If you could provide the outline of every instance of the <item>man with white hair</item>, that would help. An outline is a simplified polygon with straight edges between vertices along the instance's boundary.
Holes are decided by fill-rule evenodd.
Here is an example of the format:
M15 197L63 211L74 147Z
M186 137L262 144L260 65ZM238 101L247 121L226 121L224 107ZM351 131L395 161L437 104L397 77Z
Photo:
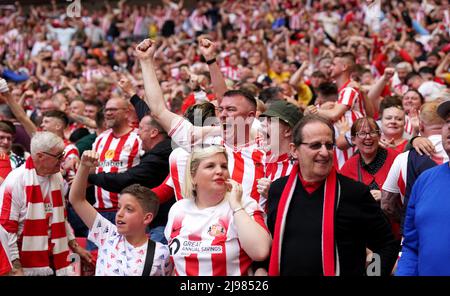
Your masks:
M67 275L70 270L68 258L69 248L90 262L90 255L77 244L66 218L62 176L60 172L61 161L64 157L64 141L52 132L37 132L31 140L31 155L22 166L10 173L0 188L0 223L8 232L10 244L10 254L13 267L13 274L18 274L46 276L54 274L59 275Z

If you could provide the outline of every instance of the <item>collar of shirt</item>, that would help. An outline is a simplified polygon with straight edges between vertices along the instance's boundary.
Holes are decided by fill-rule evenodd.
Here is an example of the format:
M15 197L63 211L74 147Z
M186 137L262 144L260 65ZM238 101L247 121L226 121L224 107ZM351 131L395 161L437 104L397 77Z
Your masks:
M299 172L299 178L302 184L304 189L310 194L311 194L319 188L325 181L326 180L315 182L309 182L304 180L300 171Z

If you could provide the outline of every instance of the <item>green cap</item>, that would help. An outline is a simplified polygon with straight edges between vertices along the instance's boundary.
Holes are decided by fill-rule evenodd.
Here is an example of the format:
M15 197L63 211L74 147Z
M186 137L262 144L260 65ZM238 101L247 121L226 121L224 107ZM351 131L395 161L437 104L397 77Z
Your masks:
M303 116L298 107L293 104L288 102L284 100L277 100L269 105L269 108L265 112L260 115L260 117L274 117L278 118L288 124L292 128L298 123Z

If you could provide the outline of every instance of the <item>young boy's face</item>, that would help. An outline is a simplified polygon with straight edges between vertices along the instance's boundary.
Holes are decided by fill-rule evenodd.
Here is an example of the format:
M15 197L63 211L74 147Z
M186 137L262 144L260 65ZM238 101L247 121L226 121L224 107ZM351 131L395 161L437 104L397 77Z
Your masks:
M145 213L141 205L133 195L125 193L120 196L118 204L118 211L116 215L116 223L117 229L119 234L126 236L141 235L145 233L146 226L152 221L153 217L152 213Z

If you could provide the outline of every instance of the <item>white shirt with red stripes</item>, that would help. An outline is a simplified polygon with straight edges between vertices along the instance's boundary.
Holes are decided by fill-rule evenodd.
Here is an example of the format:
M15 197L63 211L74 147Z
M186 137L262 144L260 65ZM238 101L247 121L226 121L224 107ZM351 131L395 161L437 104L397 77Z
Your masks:
M407 177L407 170L409 150L398 155L395 159L390 169L387 177L383 185L382 190L393 193L399 193L401 196L401 200L403 204L406 191ZM444 149L442 145L442 137L439 135L435 135L428 137L435 147L436 153L431 157L433 161L437 163L438 165L448 161L449 159L447 154Z
M182 276L230 276L251 275L253 272L251 268L252 260L240 246L237 230L234 222L233 213L228 201L224 199L220 204L209 208L199 209L193 199L182 199L174 204L170 210L165 232L174 266L175 274ZM264 212L254 199L248 197L248 195L243 195L242 205L247 213L259 224L266 229Z
M336 147L334 150L335 163L337 166L338 170L340 170L347 160L351 158L357 149L356 147L351 147L350 145L350 147L344 150L340 149ZM343 116L345 117L347 121L350 128L357 119L362 117L362 114L357 111L349 110L345 112ZM334 124L336 139L339 135L339 131L336 125L337 124Z
M257 192L257 180L265 176L265 152L259 143L255 142L250 142L239 147L227 145L221 137L214 137L214 140L206 140L205 142L211 141L215 143L220 142L226 149L228 160L228 168L231 178L241 184L243 189L243 194L253 198L264 208L267 199L263 197ZM182 119L170 130L169 135L175 143L184 149L190 151L194 131L194 127L189 121ZM180 176L180 169L178 172Z
M96 169L96 173L106 172L107 173L120 173L139 164L140 157L143 153L142 148L142 143L137 133L137 129L133 129L128 133L120 137L115 137L113 133L112 129L108 129L97 137L93 145L94 149L100 156L99 161L99 165ZM95 185L95 194L96 200L94 207L101 210L112 210L117 209L118 203L118 193L109 192Z
M176 200L182 199L182 193L185 176L185 172L187 163L189 156L188 152L182 148L178 147L172 151L169 157L169 161L170 169L169 167L170 177L167 179L166 184L174 189L174 193Z
M240 80L240 69L236 66L237 67L227 66L223 66L225 67L221 67L221 71L225 77L231 80L236 81Z
M404 136L402 137L409 139L413 136L414 132L414 129L412 124L411 119L408 115L405 115L405 121L404 132Z
M266 156L265 170L266 172L265 177L273 181L282 177L289 175L293 167L299 164L290 158L289 153L285 153L277 157L273 155L269 151Z
M342 104L348 106L350 111L357 111L363 115L365 116L366 114L362 95L361 94L358 90L347 85L349 85L351 81L352 80L348 80L339 90L338 99L338 104Z

